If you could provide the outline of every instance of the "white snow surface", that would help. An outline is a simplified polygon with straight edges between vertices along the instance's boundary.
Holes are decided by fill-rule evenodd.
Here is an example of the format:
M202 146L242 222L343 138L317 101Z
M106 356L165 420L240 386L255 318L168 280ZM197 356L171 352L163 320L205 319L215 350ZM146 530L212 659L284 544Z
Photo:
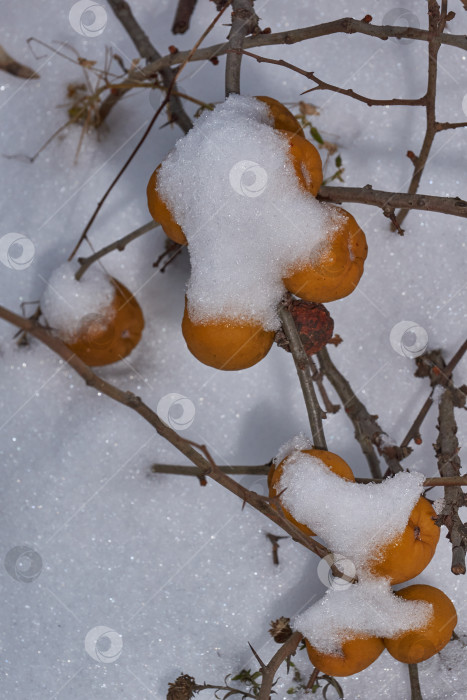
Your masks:
M369 578L346 588L329 589L323 598L297 617L293 622L293 627L304 635L314 647L325 654L340 655L343 643L358 637L381 637L392 638L411 630L420 629L428 623L432 615L432 605L423 601L406 601L392 593L388 580L377 578Z
M277 330L280 324L275 308L286 290L281 279L318 256L336 231L343 218L335 207L320 203L300 185L289 156L287 136L272 127L268 106L254 98L232 95L212 111L203 114L189 133L179 140L163 163L158 176L158 191L186 235L191 265L191 275L187 290L188 308L191 320L200 323L224 319L260 322L266 330Z
M0 321L0 412L2 561L17 546L33 547L43 564L29 584L17 579L28 561L19 560L17 571L0 566L1 694L5 700L164 699L168 683L182 672L219 685L227 674L258 667L247 642L267 661L278 649L268 632L269 621L283 615L294 618L319 598L325 589L317 573L318 559L290 539L280 540L279 566L273 566L267 531L282 536L284 532L213 482L201 489L196 479L149 473L152 462L181 464L181 455L132 412L88 387L48 349L31 339L28 346L17 347L14 327ZM346 204L367 235L369 251L364 274L355 293L328 306L344 343L328 352L382 428L400 444L430 391L429 379L414 378L415 362L390 344L390 330L401 321L414 321L426 330L430 349L442 346L447 362L465 340L467 288L465 284L466 219L413 210L404 222L405 236L394 235L381 211L368 206ZM151 265L164 248L165 237L159 228L102 259L106 270L136 294L145 314L146 332L129 359L97 371L108 381L140 395L155 411L160 398L178 392L194 403L195 419L182 435L207 446L219 464L266 464L290 436L310 429L292 357L276 347L256 366L239 373L219 372L200 364L187 350L180 329L190 262L184 252L160 275ZM10 232L19 232L35 245L35 258L20 269L5 266L4 248L0 257L0 303L21 314L21 303L40 300L51 273L67 259L96 205L129 156L154 113L155 90L131 91L108 116L108 128L85 134L78 162L74 162L82 126L69 126L31 163L21 159L2 159L0 198L2 210L1 247ZM107 3L105 31L87 38L69 25L71 3L49 1L2 3L2 45L12 56L37 70L41 79L27 82L0 71L0 153L33 155L68 118L63 105L68 82L83 82L82 68L52 52L64 42L101 67L109 45L129 64L137 52ZM424 107L370 107L341 94L318 91L299 97L311 84L302 75L244 57L240 88L244 95L272 95L296 113L300 98L321 108L313 122L327 140L337 142L344 162L344 186L406 191L413 169L406 150L420 151L425 127ZM264 47L253 51L301 66L327 81L376 98L413 97L426 93L427 42L382 40L366 36L337 34L285 46ZM101 210L88 236L97 250L149 221L145 191L150 174L172 149L182 133L162 116ZM451 575L451 550L444 527L434 558L416 582L438 586L457 607L459 640L419 666L423 700L466 697L467 675L464 645L467 641L466 577ZM426 3L421 0L314 3L258 0L254 4L262 25L276 32L370 13L375 24L408 23L427 29ZM465 174L466 128L439 133L418 190L424 194L467 198ZM198 1L189 32L174 39L170 34L175 4L169 0L131 0L132 10L162 55L170 43L189 51L216 14L214 3ZM404 700L411 697L407 668L384 652L369 669L339 681L348 700ZM466 53L452 46L441 46L437 109L439 121L464 122ZM225 56L216 67L206 61L187 64L180 77L180 90L209 103L223 101ZM346 459L356 476L369 477L368 468L344 408L324 421L328 448ZM436 439L437 408L433 406L422 426L423 439L403 464L428 476L439 475L432 444ZM123 653L111 663L96 660L84 646L88 631L104 625L122 635ZM467 15L460 4L448 3L457 14L448 26L452 34L467 35ZM277 700L287 700L294 681L283 665L275 688ZM467 459L467 424L457 410L461 462ZM267 494L266 476L241 476L241 484ZM219 23L202 46L225 42L228 29ZM312 670L305 651L293 657L306 682ZM466 355L453 372L456 386L467 382ZM34 56L25 40L33 35L54 46L50 51L36 45ZM443 489L435 488L431 498L442 498ZM183 102L191 116L198 106ZM338 402L335 392L327 385L332 402ZM78 255L91 253L85 242ZM207 690L198 697L213 700ZM325 175L334 173L332 159Z
M410 514L423 490L424 475L417 472L402 472L379 483L361 484L348 481L335 474L317 457L295 450L284 462L278 487L283 505L298 521L310 527L335 553L344 555L353 561L359 576L364 573L364 568L369 559L374 559L381 548L402 534L408 522Z
M102 270L98 264L90 267L78 282L75 278L75 274L78 268L77 263L71 262L60 266L51 274L41 299L41 308L48 325L59 334L62 339L70 341L78 335L81 327L92 319L94 324L101 317L107 321L111 320L116 311L112 309L112 302L115 296L115 289L107 273Z

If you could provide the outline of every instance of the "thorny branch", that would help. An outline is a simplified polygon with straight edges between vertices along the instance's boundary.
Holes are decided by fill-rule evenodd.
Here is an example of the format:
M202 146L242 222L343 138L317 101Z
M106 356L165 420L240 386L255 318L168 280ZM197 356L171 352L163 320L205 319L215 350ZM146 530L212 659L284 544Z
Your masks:
M447 387L442 394L439 404L438 429L439 433L435 448L440 475L444 477L460 476L461 466L459 455L459 445L457 437L457 426L455 418L454 408L464 408L466 403L466 394L462 391L453 387ZM438 525L445 525L448 530L447 536L452 545L452 557L451 572L457 575L466 573L465 561L467 545L467 527L461 520L458 513L459 508L466 504L465 495L460 486L444 486L444 507L437 520Z
M81 376L87 384L103 394L136 412L195 465L199 468L203 475L208 476L270 519L283 529L295 540L320 557L329 555L329 550L312 538L305 535L272 506L269 499L247 489L222 472L218 467L162 421L156 413L137 396L131 392L122 390L98 376L60 340L33 318L24 318L5 308L0 305L0 317L31 335L51 349Z
M383 210L399 208L429 211L467 218L467 202L457 197L442 197L420 194L396 193L374 190L370 184L360 188L325 186L320 189L318 196L320 200L339 204L349 202L377 206Z
M262 674L262 681L261 688L257 696L258 700L270 700L275 674L283 662L289 657L294 654L303 636L300 632L296 631L289 638L276 653L272 658L267 665L261 665L260 669Z
M300 383L304 397L311 429L314 447L318 449L327 450L322 421L322 410L319 404L314 387L312 372L308 358L303 346L292 315L287 306L287 300L279 305L278 313L282 324L282 328L287 338L292 353Z
M430 42L432 32L428 30L399 26L380 26L346 17L318 25L275 33L255 35L244 39L243 48L247 50L251 48L273 45L290 45L306 40L338 33L353 34L358 33L376 37L383 40L393 37L400 39L412 39ZM141 80L152 75L163 67L179 64L186 60L189 52L185 51L174 54L169 54L143 68L137 68L132 72L131 77ZM213 57L225 54L230 49L227 42L199 49L190 56L190 61L204 61L209 60ZM438 37L439 44L453 46L467 51L467 35L443 34Z

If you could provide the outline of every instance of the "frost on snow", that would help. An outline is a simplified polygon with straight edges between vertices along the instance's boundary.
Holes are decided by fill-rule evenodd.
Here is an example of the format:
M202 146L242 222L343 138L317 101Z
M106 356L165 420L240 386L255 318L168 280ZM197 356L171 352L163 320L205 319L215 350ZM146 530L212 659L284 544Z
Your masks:
M389 580L372 576L366 566L370 557L374 559L380 549L401 535L407 525L412 510L419 498L423 489L424 475L414 472L400 473L377 484L359 484L345 480L334 474L320 459L300 451L309 447L302 436L298 436L281 448L280 457L286 458L282 465L282 474L278 488L283 506L301 523L306 525L325 541L333 553L349 558L354 564L358 582L345 588L330 589L320 601L313 605L296 619L294 625L315 647L324 653L338 653L343 642L356 637L391 637L426 624L432 612L431 605L414 601L406 601L396 598L391 591Z
M95 322L104 311L108 320L109 310L115 295L115 289L108 275L97 266L90 267L80 281L76 281L75 276L78 266L74 263L66 263L57 268L50 277L46 288L41 299L41 308L49 326L65 340L70 342L78 334L81 327L89 322L91 315Z
M226 101L198 119L193 129L179 141L163 163L158 178L158 191L184 232L188 241L192 272L187 292L189 313L194 322L205 322L218 317L258 321L268 330L276 330L280 325L275 310L285 290L282 278L320 253L343 219L334 207L320 203L299 185L293 166L288 157L289 145L286 136L273 128L268 107L254 98L232 95Z

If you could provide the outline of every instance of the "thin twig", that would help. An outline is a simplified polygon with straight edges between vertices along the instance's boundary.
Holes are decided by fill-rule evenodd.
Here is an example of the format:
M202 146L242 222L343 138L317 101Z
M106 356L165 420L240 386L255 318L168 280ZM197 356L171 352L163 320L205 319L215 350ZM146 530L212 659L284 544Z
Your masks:
M304 397L311 429L314 447L318 449L327 450L322 421L322 410L319 404L314 387L311 368L292 315L287 306L288 302L286 301L279 305L278 311L283 330L287 338L292 353L300 383Z
M357 93L351 89L344 89L326 82L316 77L314 72L302 69L282 59L275 59L264 57L247 51L232 48L228 51L238 53L255 59L259 63L267 63L287 68L302 75L308 79L316 83L315 87L300 93L305 94L317 90L327 90L348 96L358 101L364 102L368 106L388 106L401 105L418 106L425 105L426 101L426 95L416 99L408 98L375 99L364 96Z
M155 473L198 477L202 475L202 471L196 467L183 465L161 464L153 464L150 468L151 472ZM237 475L266 475L270 472L271 462L264 465L238 465L218 466L217 468L226 474ZM431 488L439 486L467 486L467 475L461 476L439 477L426 477L422 485L426 488ZM385 479L381 478L369 478L359 477L355 479L357 483L380 483Z
M328 549L303 533L272 506L269 499L247 489L219 469L198 450L162 421L156 413L137 396L129 391L124 391L95 374L92 369L73 353L71 349L35 320L22 317L0 305L0 318L23 330L47 346L60 357L83 378L87 385L92 387L102 394L133 410L145 420L163 437L199 468L202 473L215 481L273 521L294 539L319 556L324 557L330 553Z
M414 158L414 171L408 189L408 194L415 194L418 189L424 169L428 159L434 139L437 133L435 112L436 104L436 96L437 74L438 69L437 62L437 58L440 46L439 36L443 31L445 22L440 12L438 3L434 0L428 0L428 6L429 28L431 34L431 38L428 45L428 76L425 105L426 109L426 130L422 146L419 155ZM410 210L402 209L397 216L397 220L400 227Z
M95 262L102 257L115 250L123 251L128 243L159 226L158 222L151 221L112 243L104 247L90 256L85 258L80 257L78 260L80 267L76 273L75 277L77 281L82 277L88 268Z
M232 0L232 26L228 38L228 53L226 61L225 86L225 92L227 97L233 93L240 94L240 72L242 56L241 51L245 37L249 34L259 31L258 24L258 18L254 11L253 6L254 0Z

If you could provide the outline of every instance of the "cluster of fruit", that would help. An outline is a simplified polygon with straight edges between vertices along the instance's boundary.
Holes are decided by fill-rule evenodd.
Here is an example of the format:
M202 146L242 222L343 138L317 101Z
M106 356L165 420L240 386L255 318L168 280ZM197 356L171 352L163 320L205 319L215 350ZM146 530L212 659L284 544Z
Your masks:
M431 657L447 644L457 623L456 611L450 599L440 590L431 586L416 584L399 590L394 594L409 601L424 601L432 605L432 615L425 627L406 632L395 638L349 636L338 654L322 654L306 640L306 645L309 657L314 666L322 672L332 676L347 676L361 671L373 663L385 647L393 657L404 663L418 663ZM435 523L436 513L429 501L422 496L413 508L406 527L402 534L394 540L382 546L376 546L374 552L370 552L366 572L371 576L389 579L391 586L406 582L421 573L433 558L440 536L440 529ZM328 451L316 449L307 449L300 451L320 460L337 476L348 481L356 481L351 468L341 457ZM274 499L278 498L284 516L306 534L311 536L315 535L307 525L296 520L281 502L281 495L278 490L285 460L272 466L268 476L269 496Z
M301 262L299 267L282 279L286 290L306 301L320 303L333 301L349 295L356 287L362 274L367 252L366 238L353 217L340 207L335 207L341 215L342 223L316 259ZM269 351L274 341L274 332L265 330L260 323L241 321L229 318L219 318L207 323L197 323L191 318L186 305L181 329L188 347L196 358L205 364L219 369L236 370L248 368L263 359ZM273 128L286 137L289 145L289 158L294 168L300 187L310 195L316 197L323 180L321 159L317 149L306 139L299 123L288 109L274 98L260 96L256 98L268 106L273 122ZM170 239L182 245L187 245L187 238L158 191L158 176L161 165L151 175L147 189L149 211Z

